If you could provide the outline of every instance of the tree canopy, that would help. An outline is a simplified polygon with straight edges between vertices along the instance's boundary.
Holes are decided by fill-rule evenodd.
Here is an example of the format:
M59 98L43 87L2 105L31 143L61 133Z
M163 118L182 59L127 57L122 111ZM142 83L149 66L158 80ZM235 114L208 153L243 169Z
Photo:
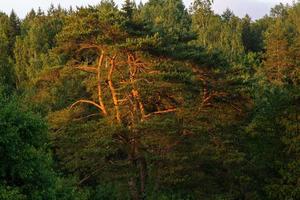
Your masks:
M213 1L195 0L188 9L181 0L151 0L143 4L125 0L119 8L113 0L102 0L98 5L65 9L52 5L47 12L32 9L23 20L19 19L13 10L9 16L0 12L0 151L0 199L35 200L98 200L103 199L164 200L211 200L228 199L287 200L300 198L299 182L300 172L300 86L300 4L285 5L280 4L272 8L269 15L254 21L247 15L241 19L228 9L222 14L216 14L212 9Z

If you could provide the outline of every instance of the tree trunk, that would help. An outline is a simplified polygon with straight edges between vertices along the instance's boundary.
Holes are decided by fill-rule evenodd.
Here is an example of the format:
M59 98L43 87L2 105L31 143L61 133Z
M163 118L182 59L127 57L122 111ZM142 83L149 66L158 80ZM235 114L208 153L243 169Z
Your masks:
M97 82L98 94L98 98L99 104L104 115L107 115L107 112L105 106L103 102L102 94L101 81L101 68L103 63L104 57L104 52L102 52L98 62L100 63L98 63L97 74Z
M138 193L136 182L134 177L131 177L128 183L131 194L132 200L140 200L139 195L139 191Z
M146 159L143 157L142 156L139 160L139 164L140 178L140 198L141 200L145 200L146 198L146 187L147 171L147 166Z
M144 106L141 100L140 95L135 82L136 82L136 78L137 68L134 64L135 60L134 56L133 56L129 54L128 57L128 62L127 60L130 70L130 82L132 86L132 92L131 92L133 97L137 103L138 105L141 116L141 120L143 120L145 116L145 111Z
M115 90L112 80L113 73L115 69L115 55L111 60L111 66L108 76L108 80L109 86L112 96L114 106L115 110L115 113L117 121L120 125L121 122L121 119L119 109L119 103L116 91Z

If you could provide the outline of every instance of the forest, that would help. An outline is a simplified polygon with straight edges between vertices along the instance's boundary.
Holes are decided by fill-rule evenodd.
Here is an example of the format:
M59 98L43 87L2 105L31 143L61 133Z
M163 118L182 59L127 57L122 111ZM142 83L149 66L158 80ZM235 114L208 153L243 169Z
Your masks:
M98 5L66 9L59 6L51 6L49 10L33 9L21 20L13 10L10 15L0 11L0 200L300 200L300 2L276 5L261 19L253 20L247 15L243 18L236 16L229 8L221 15L212 10L213 0L194 0L189 8L180 0L153 0L138 4L131 0L125 0L120 7L111 0L102 0Z

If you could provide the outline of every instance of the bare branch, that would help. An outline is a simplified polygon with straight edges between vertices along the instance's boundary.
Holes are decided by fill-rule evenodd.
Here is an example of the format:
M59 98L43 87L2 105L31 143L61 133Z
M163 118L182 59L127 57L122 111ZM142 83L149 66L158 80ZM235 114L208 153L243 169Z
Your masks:
M94 67L88 66L79 66L74 68L76 69L87 72L92 73L97 73L97 67L92 66Z
M114 55L110 62L111 66L110 70L108 74L108 80L109 86L112 96L115 109L116 118L119 124L120 122L121 124L121 119L119 109L119 102L118 100L116 91L113 84L112 79L113 73L115 69L115 61L116 55Z
M105 115L107 115L107 113L103 100L102 96L101 79L101 67L103 63L104 59L104 53L102 50L101 55L99 58L97 72L97 85L98 95L98 99L100 106L101 107L104 114Z
M71 109L75 107L77 105L81 103L91 104L92 105L96 107L102 111L103 113L103 109L100 105L93 101L89 100L85 100L81 99L82 100L79 100L74 103L70 106Z
M144 106L142 102L140 97L139 92L135 83L136 81L135 76L137 72L137 67L133 64L135 61L135 57L133 55L129 54L128 55L128 64L130 68L130 82L133 88L132 91L132 95L136 100L138 103L139 108L142 118L142 120L145 116L145 111Z
M99 113L95 113L97 114L93 114L83 117L74 119L73 121L78 121L90 118L90 117L99 116Z
M102 171L102 168L99 168L93 172L89 175L83 178L83 179L78 182L78 185L80 185L87 181L89 179L93 176L97 174L101 169Z
M145 116L144 118L148 118L154 115L158 115L174 112L178 111L177 110L176 108L171 108L173 109L168 109L166 110L153 112L146 115Z

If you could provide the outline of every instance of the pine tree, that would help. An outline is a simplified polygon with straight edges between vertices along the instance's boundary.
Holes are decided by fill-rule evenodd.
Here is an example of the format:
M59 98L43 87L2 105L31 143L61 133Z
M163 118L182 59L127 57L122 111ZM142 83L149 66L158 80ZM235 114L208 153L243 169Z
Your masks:
M247 52L252 51L254 50L253 46L255 45L255 40L253 40L253 35L251 27L251 18L247 14L242 20L242 24L243 28L242 33L243 46L245 47L245 51Z
M141 17L146 24L148 25L145 27L151 30L152 34L158 33L159 35L167 45L175 42L175 43L181 40L184 40L190 36L190 30L191 20L189 15L183 4L182 0L151 0L146 3L143 7L141 11Z
M195 0L192 5L191 8L190 12L192 13L192 30L196 32L198 36L198 40L200 41L201 45L208 46L209 46L210 42L208 38L211 33L209 31L209 26L212 25L213 17L213 12L211 7L212 5L212 1L204 0Z
M298 32L298 34L294 40L293 39L293 44L292 44L290 52L291 56L292 64L293 66L290 72L291 74L291 79L295 86L296 85L300 85L300 35Z
M135 8L135 2L131 0L125 0L125 1L122 7L122 11L124 12L126 18L130 20L132 19L134 10Z
M4 86L5 92L6 92L10 94L13 93L15 84L14 83L14 79L13 60L13 55L10 51L12 50L12 46L14 42L14 38L11 37L10 33L11 29L10 18L5 14L0 12L0 83L3 88Z
M274 25L267 36L266 43L266 49L264 67L264 71L265 75L270 82L276 84L281 84L286 83L289 77L289 72L292 65L290 54L288 41L287 40L284 34L284 28L281 19L277 19Z
M229 22L234 16L233 10L232 12L228 7L223 13L221 16L222 18L225 22Z
M30 20L36 17L37 15L34 9L30 9L32 10L27 14L25 19Z
M12 11L9 18L10 22L10 26L9 39L10 44L9 45L9 51L11 56L13 56L13 49L15 44L16 38L17 36L21 34L20 21L16 14L15 13L13 9Z

